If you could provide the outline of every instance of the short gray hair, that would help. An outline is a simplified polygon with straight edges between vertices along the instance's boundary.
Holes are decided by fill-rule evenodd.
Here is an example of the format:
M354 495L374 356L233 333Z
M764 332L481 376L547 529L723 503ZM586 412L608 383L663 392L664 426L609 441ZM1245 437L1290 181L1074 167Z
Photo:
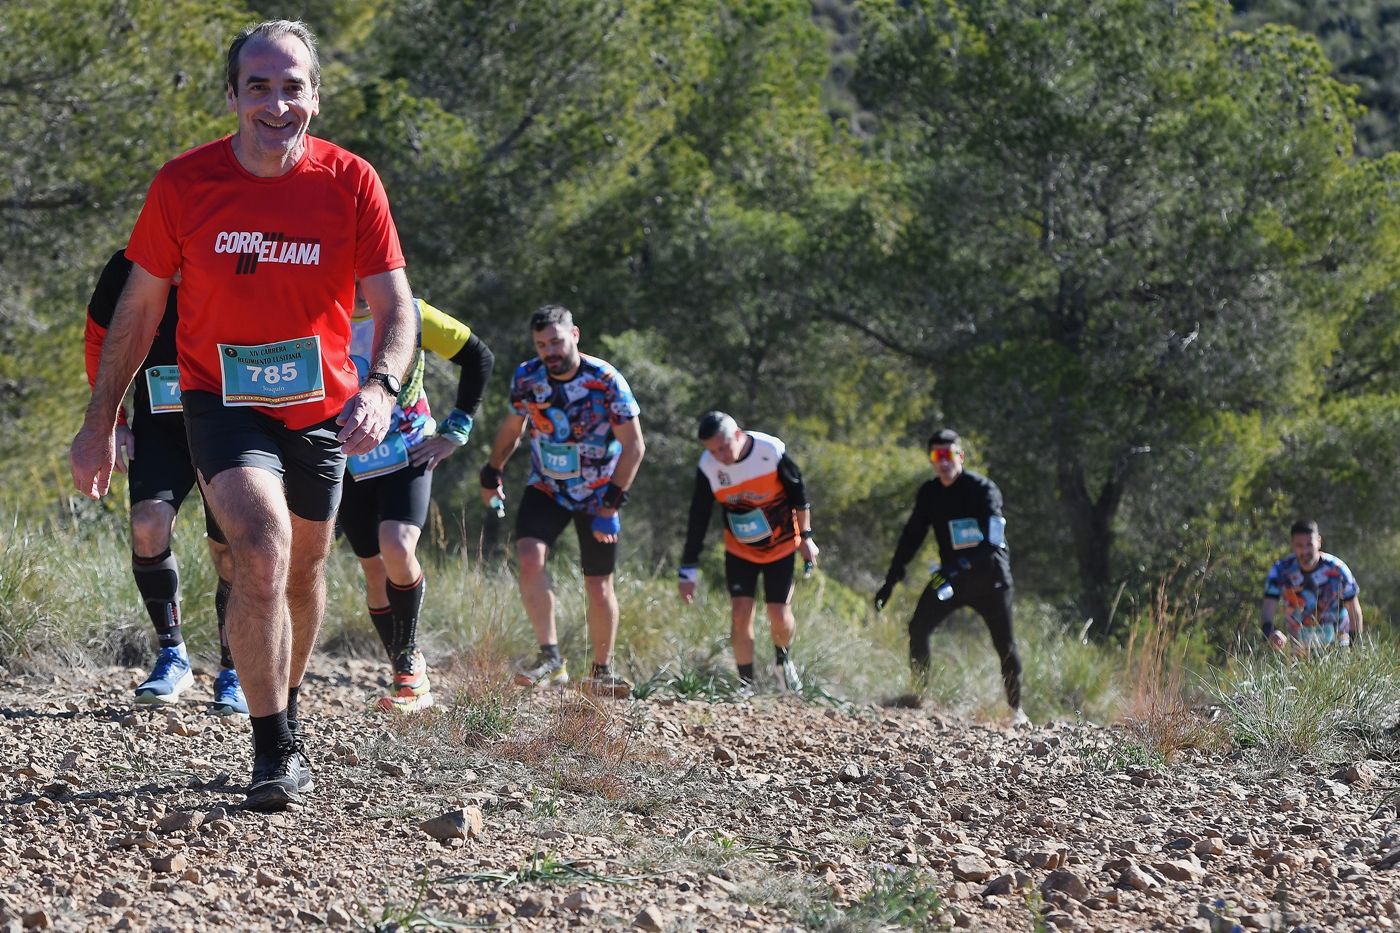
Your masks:
M319 89L321 75L316 37L307 25L300 21L270 20L245 28L238 33L229 47L226 68L226 81L236 96L238 92L239 70L239 57L245 44L256 35L273 40L290 34L302 41L310 53L310 77L312 90Z

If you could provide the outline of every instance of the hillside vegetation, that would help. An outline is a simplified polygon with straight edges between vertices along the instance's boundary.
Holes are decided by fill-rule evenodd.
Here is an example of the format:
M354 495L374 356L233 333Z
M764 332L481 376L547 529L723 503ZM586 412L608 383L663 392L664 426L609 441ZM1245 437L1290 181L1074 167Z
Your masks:
M971 467L994 477L1005 492L1018 589L1091 638L1121 642L1162 581L1200 594L1193 623L1221 651L1250 636L1261 578L1298 514L1320 520L1327 547L1355 569L1373 622L1391 614L1400 559L1393 438L1399 423L1396 158L1381 154L1376 88L1352 85L1356 59L1386 54L1383 3L1347 19L1355 50L1340 60L1336 35L1284 4L1180 4L1154 0L1047 0L1031 18L1022 4L984 0L735 3L597 0L316 0L310 3L62 1L0 9L0 146L11 158L0 184L0 428L0 502L16 536L70 524L120 530L125 503L77 500L62 460L86 396L81 359L82 309L104 258L125 240L152 172L175 152L230 130L220 75L222 50L236 25L267 16L303 14L324 39L325 78L317 131L371 158L386 180L418 293L474 326L502 359L471 445L437 471L433 541L447 560L490 530L475 502L474 474L502 409L506 373L530 352L523 321L536 304L561 300L578 311L586 349L618 364L639 396L650 448L627 519L625 558L641 577L670 574L697 447L690 438L696 414L716 406L787 440L813 491L829 576L863 599L880 576L924 465L921 442L934 425L954 424L968 439ZM454 377L444 366L428 377L441 399Z

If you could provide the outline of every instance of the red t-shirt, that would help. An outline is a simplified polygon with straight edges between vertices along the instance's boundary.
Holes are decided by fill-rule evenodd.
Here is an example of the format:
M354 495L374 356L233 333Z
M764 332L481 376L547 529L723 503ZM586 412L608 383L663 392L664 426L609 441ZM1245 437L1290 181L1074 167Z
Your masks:
M128 258L161 279L181 271L177 342L182 391L200 390L235 399L219 345L254 347L318 336L324 396L258 409L298 430L335 416L358 388L357 372L348 357L355 280L404 267L405 262L382 183L370 163L322 139L309 136L302 160L286 175L266 179L250 174L238 163L229 137L199 146L166 163L154 178L126 251ZM238 351L223 350L235 359Z

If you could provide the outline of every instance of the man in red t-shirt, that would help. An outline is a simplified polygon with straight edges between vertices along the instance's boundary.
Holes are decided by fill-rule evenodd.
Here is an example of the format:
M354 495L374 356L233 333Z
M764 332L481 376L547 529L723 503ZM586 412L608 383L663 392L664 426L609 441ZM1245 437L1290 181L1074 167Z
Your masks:
M228 540L235 568L227 619L230 646L244 687L253 729L254 771L245 807L278 811L314 788L297 725L297 693L322 620L325 598L324 574L346 456L368 452L382 441L415 343L414 307L399 242L380 179L367 162L306 132L319 107L319 68L314 37L301 22L273 21L244 29L229 47L226 98L239 123L234 135L193 149L166 164L154 179L126 251L134 265L106 341L91 402L69 456L77 489L94 498L106 493L113 464L115 413L152 340L175 272L182 274L177 342L180 385L191 454L207 501ZM379 339L363 389L347 353L356 277L376 319Z

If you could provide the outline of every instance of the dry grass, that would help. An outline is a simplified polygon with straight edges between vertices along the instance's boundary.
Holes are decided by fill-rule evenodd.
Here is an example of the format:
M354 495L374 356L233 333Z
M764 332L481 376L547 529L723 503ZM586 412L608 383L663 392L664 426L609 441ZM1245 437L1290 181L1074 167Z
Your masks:
M511 763L524 769L523 777L553 791L593 797L639 812L647 812L652 800L642 790L647 775L655 775L672 762L665 750L642 740L646 713L639 704L596 698L573 689L529 691L513 684L513 665L488 641L477 649L442 660L434 669L435 693L450 699L418 715L389 719L397 750L385 753L394 758L405 742L432 749L436 756L464 763L463 748L491 760Z
M1170 594L1171 578L1159 582L1150 615L1144 624L1135 629L1128 641L1123 675L1127 682L1124 725L1149 753L1169 763L1185 750L1219 751L1228 744L1222 729L1208 718L1189 697L1188 629L1199 616L1199 606L1194 604L1185 610L1173 601Z
M635 769L658 762L659 752L640 743L641 724L625 704L597 698L575 691L555 691L539 705L533 703L529 712L522 720L522 728L493 745L489 753L548 773L555 789L598 797L613 803L633 797L636 788L631 776Z

